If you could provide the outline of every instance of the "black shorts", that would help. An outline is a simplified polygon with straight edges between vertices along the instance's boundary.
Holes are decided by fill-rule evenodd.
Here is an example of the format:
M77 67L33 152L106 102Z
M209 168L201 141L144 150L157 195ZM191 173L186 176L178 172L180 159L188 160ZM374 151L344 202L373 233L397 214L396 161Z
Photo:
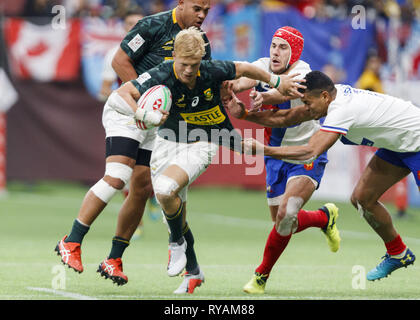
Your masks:
M145 166L150 167L150 160L152 151L140 148L139 147L139 142L133 139L125 137L120 137L110 137L106 138L106 157L117 155L127 156L128 157L136 160L136 165L141 165Z

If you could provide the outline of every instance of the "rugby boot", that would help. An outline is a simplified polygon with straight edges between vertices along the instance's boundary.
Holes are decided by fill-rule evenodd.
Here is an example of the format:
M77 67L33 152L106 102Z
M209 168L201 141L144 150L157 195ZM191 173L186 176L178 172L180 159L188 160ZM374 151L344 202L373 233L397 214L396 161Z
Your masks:
M121 258L118 258L114 259L106 259L102 262L100 264L97 270L98 273L106 279L110 279L119 286L125 284L129 281L128 280L127 276L123 273L123 267Z
M329 247L332 252L336 252L339 250L341 239L339 231L337 227L337 220L339 215L338 211L339 211L338 207L332 203L326 203L320 210L324 211L328 216L329 220L327 226L321 229L325 236Z
M250 294L264 294L265 290L266 283L268 278L268 274L261 274L257 272L255 272L255 273L250 281L243 287L243 291Z
M191 274L187 272L184 274L184 278L183 281L176 291L174 291L174 294L186 294L184 293L192 294L197 287L201 286L201 284L205 282L205 280L204 273L203 273L200 268L199 274L195 275Z
M168 253L169 257L167 268L167 274L171 277L179 275L184 269L186 265L187 261L186 253L187 244L185 240L183 238L183 242L180 246L179 244L175 242L169 243Z
M382 257L383 261L374 268L367 273L367 280L371 281L378 280L388 276L394 271L402 267L406 267L414 263L415 259L415 256L411 250L407 248L405 254L403 258L396 258L391 256L387 253Z
M61 258L62 263L72 269L79 273L83 272L83 267L81 259L81 247L80 243L74 242L64 242L68 235L65 235L58 243L54 249Z

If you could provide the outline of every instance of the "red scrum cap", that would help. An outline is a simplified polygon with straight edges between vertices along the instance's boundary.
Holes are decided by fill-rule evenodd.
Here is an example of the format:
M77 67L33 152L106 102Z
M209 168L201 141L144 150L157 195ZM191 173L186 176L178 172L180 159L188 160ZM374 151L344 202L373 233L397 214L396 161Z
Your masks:
M297 61L298 61L300 57L303 50L304 44L304 40L302 34L296 29L289 26L285 26L280 28L274 33L273 38L276 37L283 39L287 42L291 50L291 54L289 58L288 67Z

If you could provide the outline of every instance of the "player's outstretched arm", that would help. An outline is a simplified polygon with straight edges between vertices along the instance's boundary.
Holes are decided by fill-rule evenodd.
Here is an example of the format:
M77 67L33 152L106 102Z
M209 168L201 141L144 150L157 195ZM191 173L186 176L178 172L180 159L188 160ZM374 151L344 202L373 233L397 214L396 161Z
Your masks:
M304 105L299 106L289 109L282 109L259 111L248 111L242 101L233 94L232 93L231 99L225 102L224 104L232 116L236 118L253 122L266 127L287 127L300 124L301 123L312 119L308 108Z
M246 62L234 62L236 70L236 79L243 77L247 77L253 79L262 81L269 84L270 86L279 90L282 94L287 95L299 95L298 88L307 88L299 83L305 81L301 79L295 79L300 74L296 73L291 75L279 75L271 74L260 68L250 63Z
M243 143L245 153L250 154L258 154L272 157L294 163L305 164L313 162L319 156L326 151L337 141L340 136L338 133L322 131L321 130L312 136L307 145L300 146L271 147L262 144L254 139L245 139Z

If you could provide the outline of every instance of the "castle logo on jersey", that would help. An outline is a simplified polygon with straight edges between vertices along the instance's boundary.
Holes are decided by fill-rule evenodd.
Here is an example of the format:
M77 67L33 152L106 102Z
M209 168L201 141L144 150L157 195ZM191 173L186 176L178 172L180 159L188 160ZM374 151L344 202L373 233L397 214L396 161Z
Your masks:
M206 101L210 101L212 100L214 95L213 94L211 90L211 88L209 88L205 90L204 93L205 99Z
M211 109L199 112L193 113L180 113L180 114L186 122L191 124L198 125L212 125L219 124L225 121L226 117L222 112L218 104L217 106Z

